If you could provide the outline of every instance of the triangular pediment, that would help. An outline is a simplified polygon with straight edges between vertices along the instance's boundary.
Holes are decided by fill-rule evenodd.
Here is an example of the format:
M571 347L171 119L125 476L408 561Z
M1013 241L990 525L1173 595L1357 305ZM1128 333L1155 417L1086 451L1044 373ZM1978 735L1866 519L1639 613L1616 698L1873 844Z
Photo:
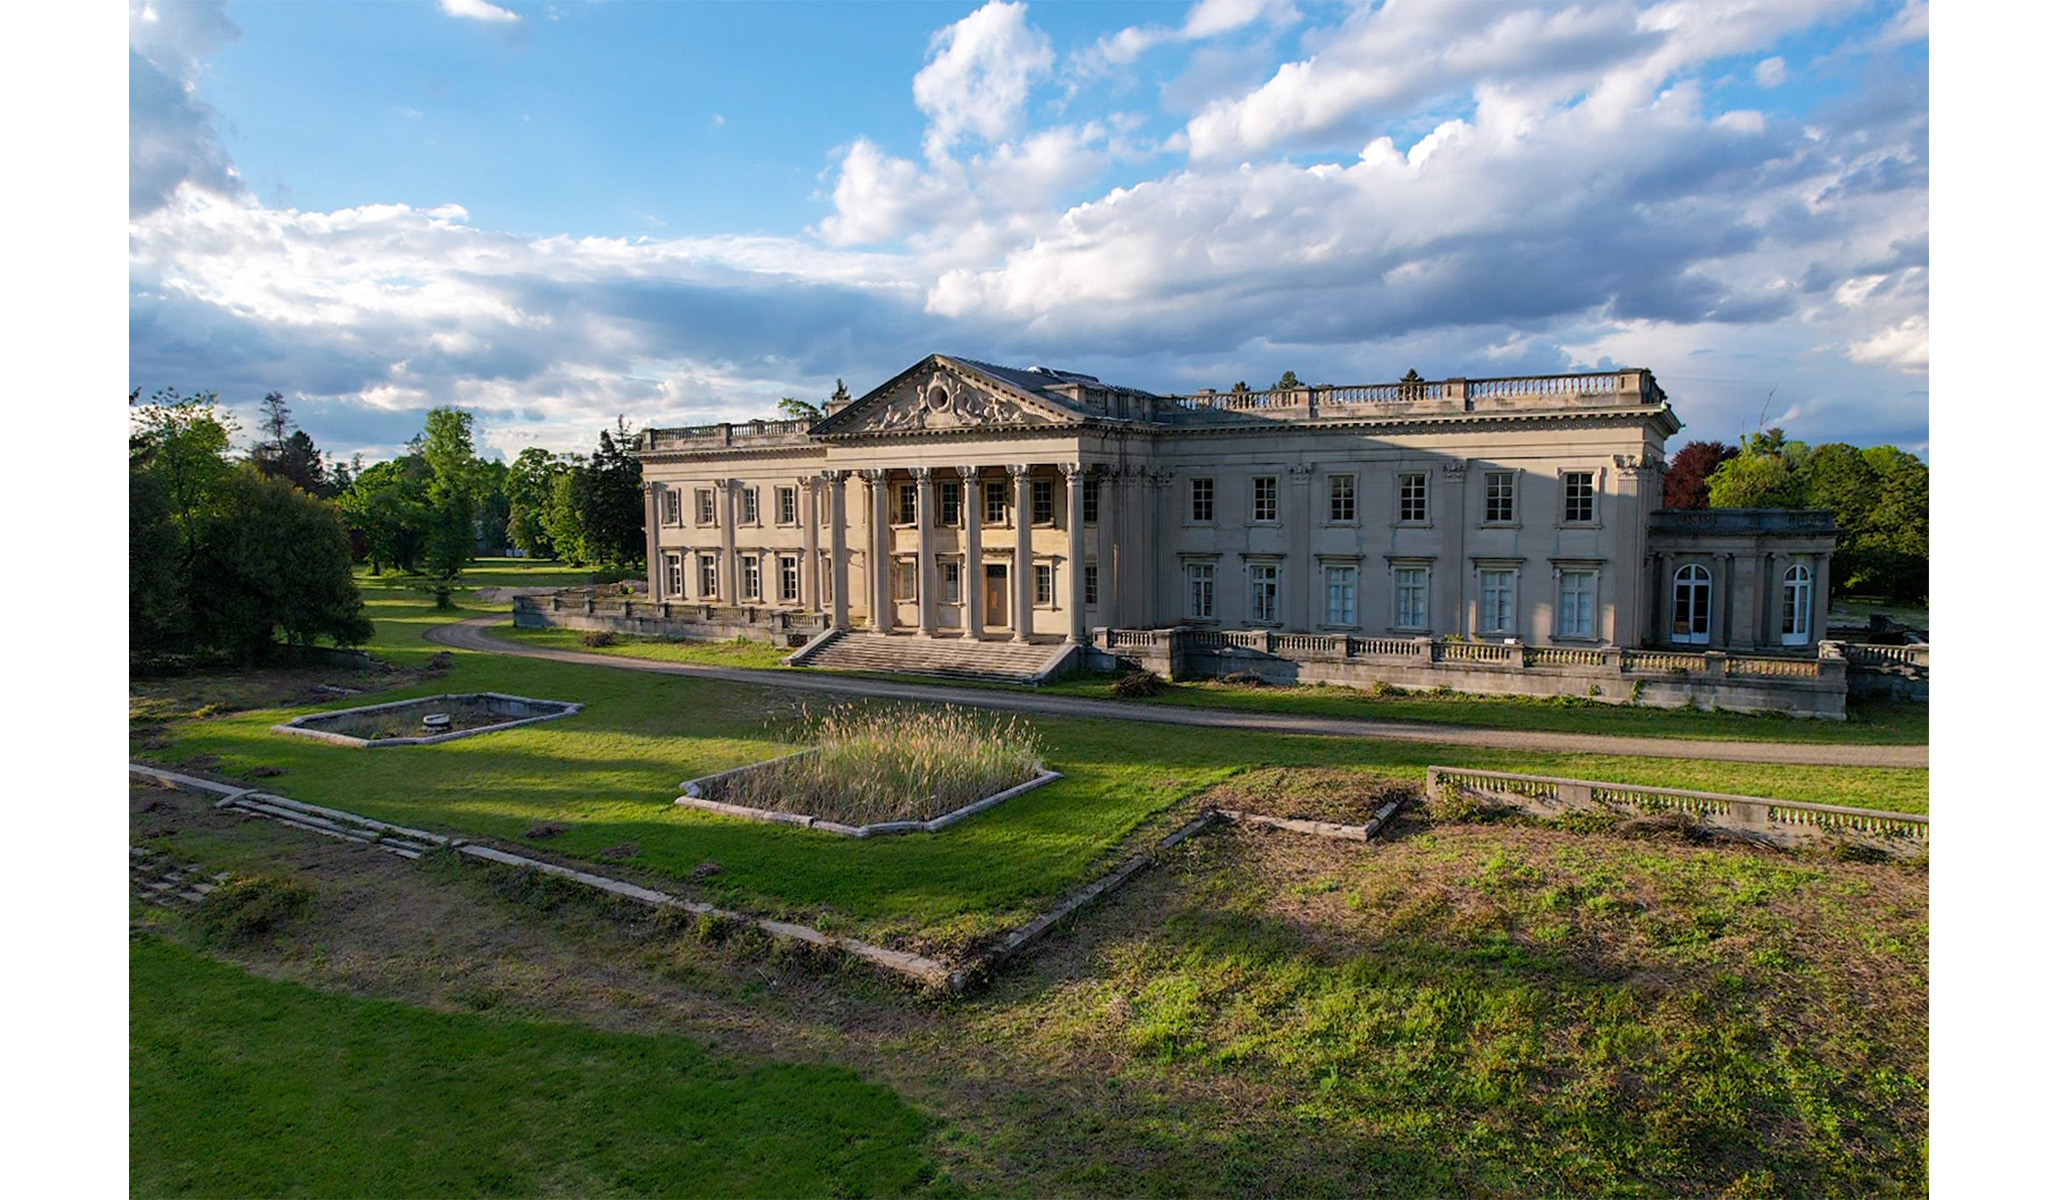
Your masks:
M941 431L1019 429L1078 424L1077 416L1021 389L935 354L818 424L814 432L827 436Z

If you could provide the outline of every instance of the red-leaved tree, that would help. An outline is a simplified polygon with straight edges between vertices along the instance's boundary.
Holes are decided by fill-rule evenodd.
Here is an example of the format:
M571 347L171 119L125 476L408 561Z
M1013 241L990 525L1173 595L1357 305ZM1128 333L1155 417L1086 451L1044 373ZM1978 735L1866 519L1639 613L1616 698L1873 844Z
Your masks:
M1722 462L1738 456L1740 452L1737 447L1713 441L1693 441L1682 446L1671 459L1664 479L1663 507L1667 509L1704 509L1709 507L1708 478Z

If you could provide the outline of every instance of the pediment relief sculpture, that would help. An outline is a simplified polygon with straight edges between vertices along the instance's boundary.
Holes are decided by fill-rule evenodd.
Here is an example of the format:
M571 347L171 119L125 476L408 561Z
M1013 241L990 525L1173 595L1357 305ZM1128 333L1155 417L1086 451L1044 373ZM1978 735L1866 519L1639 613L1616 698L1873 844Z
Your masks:
M845 430L852 433L872 433L969 428L1018 427L1057 424L1053 419L1012 399L989 392L947 371L938 370L908 382L860 415Z

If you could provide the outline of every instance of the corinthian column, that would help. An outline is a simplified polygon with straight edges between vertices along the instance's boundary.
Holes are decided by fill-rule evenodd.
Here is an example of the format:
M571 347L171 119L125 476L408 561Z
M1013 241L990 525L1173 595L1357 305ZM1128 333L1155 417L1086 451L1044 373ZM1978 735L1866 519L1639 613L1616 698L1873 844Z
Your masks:
M1032 525L1030 464L1013 464L1007 468L1014 484L1013 518L1015 527L1014 582L1015 604L1013 641L1029 642L1033 626L1033 582Z
M1065 514L1067 533L1067 564L1068 591L1066 633L1067 642L1075 644L1083 641L1085 636L1084 593L1084 531L1082 518L1084 477L1081 464L1067 462L1062 468L1066 484Z
M849 473L844 470L834 470L824 473L829 490L831 537L830 574L829 581L834 627L847 630L850 626L848 551L847 546L847 512L845 483Z
M882 469L866 469L863 474L870 487L871 513L870 523L872 548L870 556L871 589L874 631L881 633L890 633L894 622L891 571L892 530L890 524L886 483L887 472Z
M976 466L965 465L955 468L962 478L963 497L960 512L964 527L963 609L962 636L975 641L982 637L984 624L984 572L982 554L982 525L984 505L983 491Z
M820 611L819 592L819 529L818 476L800 476L796 481L801 500L800 517L803 523L803 554L801 576L801 605L807 612Z
M919 633L925 637L933 636L936 624L935 595L936 574L933 551L934 495L933 469L926 466L912 468L917 484L917 600Z

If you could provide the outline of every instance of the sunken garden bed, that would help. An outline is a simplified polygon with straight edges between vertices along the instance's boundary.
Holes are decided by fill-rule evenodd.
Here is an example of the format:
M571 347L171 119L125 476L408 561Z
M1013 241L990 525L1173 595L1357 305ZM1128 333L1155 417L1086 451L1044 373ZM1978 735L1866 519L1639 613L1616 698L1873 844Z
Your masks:
M859 708L840 706L803 724L802 739L812 745L794 754L682 783L679 805L861 838L893 834L941 831L960 820L1061 777L1043 765L1039 743L1031 727L1016 718L1002 719L958 709Z
M442 695L305 715L271 727L274 732L317 738L343 745L370 747L431 744L573 715L581 710L582 704L486 692Z

